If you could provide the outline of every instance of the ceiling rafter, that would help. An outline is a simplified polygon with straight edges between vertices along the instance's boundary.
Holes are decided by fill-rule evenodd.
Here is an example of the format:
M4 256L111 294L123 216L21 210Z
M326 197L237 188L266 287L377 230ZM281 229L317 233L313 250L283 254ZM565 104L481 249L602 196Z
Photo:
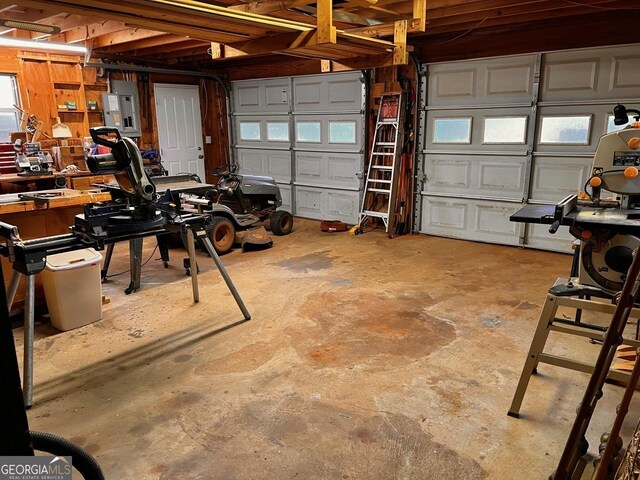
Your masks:
M174 62L203 61L210 59L240 61L242 57L255 58L269 54L334 61L322 63L326 68L335 69L358 65L371 65L371 61L400 62L412 45L393 35L436 37L442 43L457 41L472 32L488 32L497 29L513 29L525 24L542 24L549 19L577 18L609 8L637 8L637 0L580 0L580 5L561 0L261 0L254 1L238 0L121 0L115 10L111 0L14 0L10 2L0 0L0 18L20 18L61 27L63 33L48 36L38 33L18 32L27 38L71 43L84 42L92 44L95 54ZM397 30L401 20L406 20L406 33ZM374 41L382 38L389 39L381 43Z
M156 47L165 46L171 46L175 44L179 44L185 41L194 41L198 42L202 45L207 45L201 41L188 38L190 37L164 33L162 36L115 45L101 49L101 51L109 53L127 52L131 55L144 54L148 51Z
M108 0L23 0L24 5L34 8L48 8L55 4L66 13L78 15L94 15L130 25L140 26L138 31L129 29L92 38L90 43L96 51L116 45L158 37L166 33L190 37L199 40L235 45L248 41L266 48L265 53L273 51L270 46L286 38L283 51L312 58L349 58L355 55L379 55L393 52L396 47L394 43L355 35L338 30L334 24L332 0L317 0L317 24L266 16L192 0L127 0L119 2L117 11L111 10L113 4ZM186 51L201 48L196 44L192 44Z

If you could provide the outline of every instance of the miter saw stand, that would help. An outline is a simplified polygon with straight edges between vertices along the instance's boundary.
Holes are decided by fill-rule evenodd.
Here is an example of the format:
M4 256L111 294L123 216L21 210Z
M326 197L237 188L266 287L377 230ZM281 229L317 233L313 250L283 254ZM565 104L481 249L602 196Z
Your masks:
M24 334L23 391L25 406L30 407L33 403L33 370L35 307L35 275L45 269L47 256L90 247L100 250L111 244L129 240L132 251L138 251L144 237L172 233L179 233L186 238L194 303L199 301L198 270L195 253L195 239L199 238L214 262L242 313L245 320L250 320L251 316L208 237L206 228L212 221L211 215L175 213L173 204L169 201L171 195L168 190L163 199L158 199L153 185L142 168L142 162L138 148L130 139L120 137L117 129L102 127L89 129L95 142L111 147L112 153L89 157L86 162L93 173L114 173L121 188L130 195L125 203L110 202L85 206L85 213L76 216L76 221L69 234L26 240L21 239L18 227L0 221L0 237L5 239L4 245L0 245L0 254L8 258L14 270L7 293L9 310L14 299L21 275L26 276L26 284ZM131 255L132 278L139 273L132 270L141 264ZM114 134L117 140L113 142L100 136Z
M628 127L601 137L594 158L592 173L585 186L586 194L569 196L556 205L527 205L511 216L510 221L527 223L550 224L549 233L556 233L560 226L568 226L572 235L579 241L579 247L575 254L570 278L559 278L548 292L540 317L508 415L517 418L531 377L537 370L539 363L545 363L590 374L594 368L592 364L543 352L551 331L588 338L595 342L601 341L609 327L582 322L581 315L582 311L591 311L611 318L615 310L616 296L622 289L633 254L640 246L640 123L638 119ZM620 105L613 109L617 125L628 124L627 112L640 113ZM627 383L630 376L627 372L611 369L607 375L610 380ZM555 316L561 306L575 309L576 313L572 320ZM640 347L638 326L633 339L622 338L621 343L636 348ZM629 317L640 320L640 308L632 308ZM616 194L615 198L601 199L602 191Z

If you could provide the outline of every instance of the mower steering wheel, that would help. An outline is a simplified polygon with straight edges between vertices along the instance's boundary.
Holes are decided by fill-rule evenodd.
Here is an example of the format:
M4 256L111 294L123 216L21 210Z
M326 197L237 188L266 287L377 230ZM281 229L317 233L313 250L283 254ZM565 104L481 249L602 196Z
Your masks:
M227 177L232 175L236 173L238 169L238 164L232 163L228 163L219 166L214 169L213 174L218 176Z

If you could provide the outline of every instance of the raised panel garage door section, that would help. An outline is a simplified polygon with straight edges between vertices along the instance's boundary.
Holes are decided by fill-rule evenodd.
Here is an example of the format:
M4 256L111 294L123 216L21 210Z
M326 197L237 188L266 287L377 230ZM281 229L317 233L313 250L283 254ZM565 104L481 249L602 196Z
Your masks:
M362 76L358 71L347 73L274 78L232 82L233 118L235 130L234 148L241 172L273 176L282 191L284 208L299 216L316 219L334 219L353 224L357 223L361 184L359 177L363 169L364 131L364 93Z
M422 159L419 163L420 194L417 200L416 227L423 233L494 243L525 246L570 253L573 239L564 228L555 235L549 235L547 226L513 224L507 217L525 203L554 203L582 189L590 173L592 158L600 136L614 129L612 109L615 103L640 103L640 45L623 46L555 52L426 65L423 80L423 100L421 122Z

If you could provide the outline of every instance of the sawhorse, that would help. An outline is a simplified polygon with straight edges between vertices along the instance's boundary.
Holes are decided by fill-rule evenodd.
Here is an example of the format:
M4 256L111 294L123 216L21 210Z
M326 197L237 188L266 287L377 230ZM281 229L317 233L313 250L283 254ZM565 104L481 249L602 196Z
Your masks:
M531 376L537 372L537 368L540 362L589 374L593 373L593 365L580 361L543 352L551 331L593 339L602 337L608 328L602 326L584 323L578 315L574 321L555 317L558 308L563 306L576 309L576 312L585 311L591 311L601 313L611 317L615 309L615 304L602 302L603 297L611 300L611 296L598 289L579 285L575 279L558 278L547 295L539 320L508 414L508 415L519 419L521 405L529 383ZM608 378L615 381L627 383L629 378L629 373L615 370L610 370ZM640 347L640 341L623 338L622 343L629 346ZM633 308L630 317L640 319L640 309ZM579 298L585 296L590 299Z
M198 270L195 253L195 237L199 238L214 262L242 313L245 319L250 321L251 317L240 295L232 281L211 242L200 218L194 218L194 222L190 225L187 218L185 222L171 226L171 230L186 235L193 295L193 299L195 303L199 302L199 288L197 276ZM34 337L35 333L35 277L36 271L26 276L26 289L24 319L23 372L23 392L25 407L30 408L33 404ZM7 293L9 311L13 303L20 279L22 274L14 269ZM130 249L142 252L143 237L157 234L158 231L142 233L122 240L130 240ZM46 252L47 238L15 242L12 248L17 249L29 244L33 245L37 243L40 250ZM130 260L132 268L132 280L136 274L139 288L140 277L140 261L134 257L133 251ZM76 247L69 247L66 251L88 246L80 245ZM137 265L134 272L134 261ZM45 260L47 254L43 253ZM74 242L69 241L69 246ZM14 227L16 233L18 227ZM51 237L52 241L57 237Z

